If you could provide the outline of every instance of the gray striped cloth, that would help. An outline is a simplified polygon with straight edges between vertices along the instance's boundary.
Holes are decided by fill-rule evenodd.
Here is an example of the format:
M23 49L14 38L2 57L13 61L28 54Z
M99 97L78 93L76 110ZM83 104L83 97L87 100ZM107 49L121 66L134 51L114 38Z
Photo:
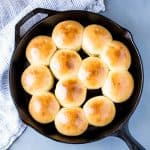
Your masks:
M14 49L14 28L16 23L26 14L32 10L39 7L57 10L86 10L96 12L104 11L105 10L105 6L104 5L103 0L12 0L0 0L0 150L4 150L8 148L19 135L23 132L26 127L20 120L16 109L11 98L9 91L8 76L9 64L12 53ZM42 16L38 15L39 16L35 17L22 28L21 32L22 36L28 28L33 24L40 20Z

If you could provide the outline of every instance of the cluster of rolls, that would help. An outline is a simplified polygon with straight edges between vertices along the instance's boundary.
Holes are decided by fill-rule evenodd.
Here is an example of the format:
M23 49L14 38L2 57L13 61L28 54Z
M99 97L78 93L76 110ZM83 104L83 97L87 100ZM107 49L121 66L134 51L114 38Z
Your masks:
M54 27L51 38L50 36L41 35L34 38L30 41L26 49L26 57L30 64L23 73L21 77L21 82L25 91L32 96L29 102L29 111L31 115L37 122L45 124L54 121L57 130L62 134L69 136L77 136L83 133L87 130L89 124L98 127L105 126L112 122L116 113L116 109L114 103L120 103L129 99L133 91L134 83L132 76L128 71L131 63L131 57L128 48L121 42L113 40L110 32L102 26L94 24L83 27L78 21L68 20L59 23ZM86 98L88 90L94 90L96 89L102 90L103 95L96 96L89 99ZM89 57L82 59L78 52L81 48ZM54 84L54 79L58 80L55 86ZM52 88L56 90L53 94L51 91Z

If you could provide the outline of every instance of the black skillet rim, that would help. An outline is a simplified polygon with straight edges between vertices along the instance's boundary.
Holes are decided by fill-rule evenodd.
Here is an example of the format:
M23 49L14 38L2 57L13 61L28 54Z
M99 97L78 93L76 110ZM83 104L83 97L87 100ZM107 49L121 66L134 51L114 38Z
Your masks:
M93 14L99 16L104 19L108 21L115 26L120 29L124 31L126 38L131 41L132 45L133 45L136 52L137 53L140 65L141 73L141 84L139 92L137 98L136 102L133 107L132 110L129 115L125 118L123 122L121 122L118 128L116 127L113 132L107 135L104 135L102 138L109 136L114 134L120 129L121 129L124 124L128 122L131 116L134 112L136 108L140 101L141 96L143 88L144 80L144 72L142 60L141 56L138 49L135 44L131 33L130 31L123 27L118 24L110 19L102 15L91 12L80 10L74 10L72 11L64 11L62 12L56 11L56 14L52 15L53 16L58 14L61 13L65 14L66 13L87 13ZM57 139L50 137L47 135L46 135L34 127L30 124L24 119L20 116L20 114L19 112L20 119L26 124L34 129L38 132L42 134L44 136L58 142L72 144L81 144L93 142L98 140L101 139L101 138L97 137L93 139L88 140L83 142L74 142L76 143L71 142L61 141ZM9 69L9 87L11 96L16 107L17 109L18 107L18 105L15 100L13 94L12 90L13 88L11 77L11 71L13 66L12 65L13 59L14 61L16 51L14 49L14 51L11 58ZM50 17L52 17L48 15L47 17L38 22L34 25L23 35L18 44L16 47L16 50L20 42L21 41L23 40L25 36L29 34L33 29L43 22L44 22L44 20Z

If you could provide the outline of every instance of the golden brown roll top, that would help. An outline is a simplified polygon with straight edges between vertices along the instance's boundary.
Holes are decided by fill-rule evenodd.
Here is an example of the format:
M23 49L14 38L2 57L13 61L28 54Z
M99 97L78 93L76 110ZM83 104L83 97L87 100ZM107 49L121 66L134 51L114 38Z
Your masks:
M52 38L56 45L59 49L68 49L79 50L81 47L83 33L83 29L84 29L82 25L79 22L71 20L67 20L62 22L61 22L56 25L53 30L52 34Z
M102 53L101 57L106 64L108 65L111 70L128 70L128 69L130 66L131 62L131 58L130 53L127 47L121 42L113 40L108 46Z
M85 132L88 126L88 122L82 109L78 107L73 107L71 108L62 108L58 113L56 116L55 120L55 124L56 128L58 131L59 132L64 135L71 136L76 136L80 135L84 132Z
M29 43L26 49L26 56L28 60L31 63L29 64L40 65L49 65L50 59L54 52L55 52L56 48L55 44L54 43L51 38L52 37L42 35L40 36L38 36L32 39Z
M134 88L134 81L132 75L127 71L110 71L110 72L106 81L103 87L102 86L102 91L104 95L110 98L113 102L120 103L125 101L128 100L132 93Z
M67 78L71 76L75 76L77 73L79 69L81 63L81 59L80 55L76 52L71 50L58 50L53 56L50 62L50 67L53 73L57 79Z
M62 106L67 107L79 106L85 101L86 95L86 88L83 84L78 78L74 77L69 77L71 78L66 78L59 81L58 82L56 86L55 93L56 96Z
M78 76L81 81L83 81L83 82L88 89L97 89L103 86L104 83L107 77L108 73L108 69L107 67L100 58L94 57L89 57L83 60L78 73Z
M85 27L83 35L82 46L83 49L87 54L92 55L100 55L103 50L107 45L108 44L112 41L112 36L110 32L104 27L100 25L94 24L92 24Z
M32 65L28 67L27 67L23 73L21 77L21 83L23 87L26 92L32 95L40 93L46 91L50 90L53 86L54 80L52 75L50 71L46 66L38 65Z
M29 111L31 115L34 119L35 120L40 123L43 123L44 124L52 122L55 118L56 115L59 110L60 107L55 97L52 93L48 92L43 92L45 93L41 93L37 95L32 96L32 97L29 103Z
M95 97L94 97L88 100L85 104L83 108L84 111L87 119L89 123L89 124L100 127L108 125L110 123L111 123L115 116L116 112L115 106L112 101L108 98L103 96L97 96Z

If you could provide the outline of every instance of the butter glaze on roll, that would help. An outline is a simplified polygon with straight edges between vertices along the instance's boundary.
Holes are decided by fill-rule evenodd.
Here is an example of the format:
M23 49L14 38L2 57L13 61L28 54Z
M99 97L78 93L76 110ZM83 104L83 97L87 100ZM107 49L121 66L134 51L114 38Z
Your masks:
M101 56L101 57L105 63L109 66L110 70L128 70L128 69L130 66L131 62L131 58L130 53L127 47L121 42L113 40L103 52Z
M97 89L102 87L107 77L108 73L108 68L105 64L100 58L96 57L88 57L83 60L79 70L78 75L79 78L88 89Z
M83 109L85 113L87 119L89 123L90 124L94 126L98 126L99 127L105 126L112 122L113 118L114 119L116 112L115 106L112 101L108 98L103 96L97 96L95 97L94 97L88 100L83 107Z
M34 119L35 120L40 123L44 124L52 122L55 118L56 115L59 110L60 107L58 102L57 101L55 97L52 93L48 92L45 92L41 93L37 95L32 96L32 97L29 103L29 111L31 115Z
M76 51L80 49L81 47L83 33L83 29L84 29L82 25L79 22L71 20L67 20L62 22L61 22L56 25L53 30L52 34L52 38L56 45L59 49L69 49L76 50Z
M29 94L33 95L46 91L50 90L53 87L54 79L50 71L46 66L40 65L31 65L25 69L21 77L21 83L25 91Z
M82 48L85 52L91 56L92 55L100 55L101 53L105 48L112 40L112 36L110 32L104 27L100 25L95 24L91 24L91 25L86 26L84 30L82 44Z
M30 63L30 64L39 65L49 65L50 59L54 52L55 52L56 48L55 44L54 43L51 38L52 37L42 35L40 36L38 36L32 39L29 43L26 49L26 57Z
M110 71L107 79L103 87L102 86L102 91L104 95L110 98L113 102L120 103L125 101L128 100L132 93L134 88L134 81L132 75L127 71Z
M86 96L86 92L87 92L86 88L83 84L78 78L74 77L70 77L70 78L63 79L58 81L58 83L56 85L55 94L58 100L62 106L67 107L71 107L78 106L82 105L85 100Z
M88 122L82 109L78 107L73 107L71 108L62 108L57 114L55 120L55 124L56 128L58 131L59 132L64 135L69 136L76 136L80 135L85 132L88 126Z
M81 59L80 55L76 52L71 50L58 50L53 56L50 62L50 67L53 73L57 79L67 78L71 76L72 78L72 76L76 76L79 69L81 63Z

